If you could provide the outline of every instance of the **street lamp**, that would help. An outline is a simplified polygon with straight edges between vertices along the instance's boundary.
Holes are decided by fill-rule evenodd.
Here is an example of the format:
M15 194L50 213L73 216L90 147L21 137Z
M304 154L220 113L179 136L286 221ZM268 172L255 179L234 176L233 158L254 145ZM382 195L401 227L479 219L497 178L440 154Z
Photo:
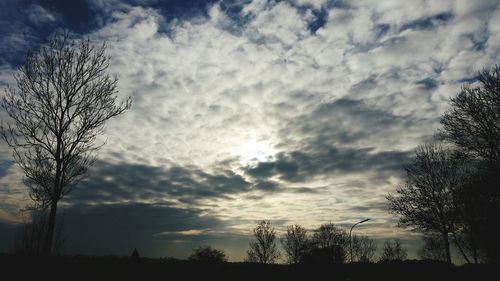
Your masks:
M349 236L350 246L350 257L351 263L353 262L352 249L352 238L351 236L353 228L357 225L368 221L371 219L369 218L363 220L359 222L358 222L353 225L352 226L350 230Z

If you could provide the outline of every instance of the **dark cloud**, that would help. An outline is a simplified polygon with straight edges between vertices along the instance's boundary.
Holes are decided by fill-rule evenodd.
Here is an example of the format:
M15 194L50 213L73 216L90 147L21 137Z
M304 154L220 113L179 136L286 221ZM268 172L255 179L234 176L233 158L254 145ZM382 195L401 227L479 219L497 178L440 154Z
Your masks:
M388 24L376 24L374 28L374 32L375 32L377 38L379 38L387 34L387 33L390 29L390 25Z
M105 255L113 254L118 255L128 255L137 247L142 255L153 257L172 255L168 250L177 246L173 245L182 237L187 238L186 249L181 249L186 253L195 246L196 240L209 240L214 238L208 235L194 239L176 233L184 231L205 231L220 228L225 225L215 217L204 215L197 208L183 209L165 205L131 203L129 204L102 204L98 205L78 204L59 209L59 218L61 222L64 244L64 251L72 254ZM23 224L0 221L0 249L4 251L12 249L13 243L16 237L20 233ZM162 233L170 233L173 235L159 235Z
M350 96L360 96L364 95L377 87L378 84L375 75L371 75L371 76L353 85L349 90L349 92Z
M180 258L186 258L193 248L202 245L211 245L219 248L233 250L232 254L239 254L244 251L248 245L248 236L224 231L226 223L193 207L188 209L178 208L163 204L157 204L124 203L122 204L79 204L59 208L58 215L64 241L63 252L72 255L114 255L125 256L130 255L134 248L139 249L140 256L156 257L174 256ZM21 231L24 224L0 221L0 251L6 252L12 249L14 241Z
M224 0L219 2L220 8L228 17L230 20L230 24L223 26L223 29L228 31L234 34L239 35L247 23L248 24L256 16L250 13L243 16L243 9L245 5L251 3L251 0L236 1L228 0Z
M9 160L0 159L0 178L6 176L7 174L7 170L13 165L13 161Z
M430 78L426 78L419 81L417 81L417 85L421 85L424 89L430 91L434 90L438 87L439 83L434 79Z
M362 149L338 148L331 146L324 150L312 151L308 153L297 151L286 153L281 153L277 155L276 160L267 162L261 162L253 167L247 167L246 173L255 178L267 178L277 176L283 180L293 182L302 182L312 177L320 175L337 175L353 173L374 172L388 174L398 174L403 164L408 163L412 153L407 152L389 151L377 152L370 148Z
M391 173L398 174L404 164L409 162L411 152L394 150L382 151L369 147L352 148L347 146L379 136L383 140L384 133L398 131L414 125L416 121L409 117L403 117L395 116L390 113L367 107L363 102L349 99L342 99L329 103L321 104L309 114L300 116L289 122L281 132L284 140L281 148L285 151L280 153L271 161L263 161L244 169L248 175L258 179L264 179L276 176L283 180L293 182L301 182L318 175L336 175L352 173L361 173L371 171L378 173L387 174ZM369 82L362 82L366 84L374 83L372 77ZM289 145L294 145L295 149L289 149Z
M119 11L127 12L131 7L138 6L156 9L164 18L164 22L169 22L173 20L187 20L194 17L207 17L209 8L218 1L214 0L173 0L169 1L149 0L126 0L102 1L74 0L70 1L62 0L43 0L25 1L7 0L0 2L0 65L5 64L16 66L22 63L27 52L31 50L37 50L47 39L54 32L65 30L78 34L87 34L109 23L112 18L111 13ZM159 31L168 32L167 24L162 24Z
M335 149L335 144L355 146L359 142L370 140L379 141L389 135L397 137L397 133L402 133L402 131L417 125L421 120L415 118L410 116L396 116L388 112L380 110L376 108L367 106L364 102L350 99L340 99L335 101L319 105L311 113L302 115L287 123L285 127L280 132L286 143L293 142L293 140L288 140L293 136L299 139L301 148L300 151L309 154L321 154L325 153L336 154L352 153L347 151L343 152L339 149ZM364 88L374 84L372 77L369 82L363 82L364 86L357 86Z
M55 32L66 30L72 33L79 34L86 34L100 27L107 22L106 11L95 6L93 1L83 0L66 1L62 0L43 0L25 1L8 0L0 2L0 64L7 64L13 66L17 66L23 63L25 57L28 51L35 51Z
M160 10L167 20L172 19L184 20L190 18L197 16L208 16L208 9L215 3L219 1L215 0L175 0L163 1L159 0L153 1L129 0L130 4L137 5L152 7Z
M221 227L222 222L213 217L200 215L202 213L194 208L186 209L181 209L165 205L130 203L132 204L106 204L96 205L78 204L62 210L63 229L68 242L67 250L73 253L94 254L108 254L113 253L126 254L135 247L139 248L143 254L150 256L161 256L166 244L172 242L163 237L157 235L164 232L175 232L191 230L203 230Z
M22 63L27 52L31 49L36 49L46 36L51 33L59 22L58 14L52 14L38 5L29 1L22 1L8 0L0 2L0 65L6 64L16 66Z
M99 160L89 173L89 178L81 183L68 197L71 202L118 202L123 200L144 201L158 201L174 199L184 203L193 204L200 199L209 198L224 198L228 199L230 195L249 191L252 185L242 177L230 170L220 170L214 173L210 173L193 166L177 166L169 168L127 163L114 164Z
M320 10L313 9L312 8L313 20L309 21L308 26L309 31L314 34L317 30L325 25L328 19L328 10L324 9L318 9Z
M270 192L281 190L279 184L273 181L259 180L255 183L255 187L260 190Z
M446 13L440 13L432 16L428 16L415 20L404 25L400 28L400 32L408 29L414 29L418 30L423 29L430 29L435 27L436 26L444 24L453 19L453 13L449 12L444 12Z
M319 194L325 191L327 187L323 186L319 187L301 187L287 188L286 191L287 192L299 194Z
M83 0L75 0L71 1L59 0L47 0L45 1L38 1L39 5L50 11L54 11L61 15L64 27L67 29L80 34L86 33L100 26L99 18L102 16L103 11L96 9L92 4L93 1Z
M388 210L388 202L384 201L377 201L375 202L370 202L366 203L363 205L356 205L349 207L349 210L353 213L366 214L370 214L370 212L379 211L383 211L383 212Z

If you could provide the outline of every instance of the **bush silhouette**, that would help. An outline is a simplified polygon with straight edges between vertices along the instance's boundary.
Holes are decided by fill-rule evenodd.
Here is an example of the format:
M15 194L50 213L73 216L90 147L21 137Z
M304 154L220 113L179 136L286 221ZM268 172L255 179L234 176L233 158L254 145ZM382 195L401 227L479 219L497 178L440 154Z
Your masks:
M200 247L193 249L193 253L187 258L191 261L198 262L203 262L216 263L227 262L227 257L224 251L222 250L213 248L209 246L200 246Z

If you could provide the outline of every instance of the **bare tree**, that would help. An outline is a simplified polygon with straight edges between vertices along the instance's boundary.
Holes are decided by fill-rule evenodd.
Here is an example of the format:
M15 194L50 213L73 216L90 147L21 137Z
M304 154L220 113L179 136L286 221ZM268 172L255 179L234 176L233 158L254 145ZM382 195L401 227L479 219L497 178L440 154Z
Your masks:
M452 98L450 102L451 108L442 116L441 121L443 128L439 134L441 138L453 144L462 152L470 156L470 163L479 162L477 171L469 177L470 182L465 189L460 211L462 216L463 230L458 239L466 243L463 253L468 251L476 263L484 253L486 258L493 262L500 262L500 241L497 236L498 230L498 221L500 217L500 189L498 184L500 177L500 66L496 65L491 69L486 69L478 73L478 82L476 87L463 86L458 95Z
M92 153L100 147L96 142L97 136L103 133L105 121L122 113L131 106L130 99L118 105L116 95L117 79L106 74L110 58L105 55L106 44L96 47L88 40L78 41L70 40L68 34L55 36L36 53L27 55L25 64L21 66L15 77L17 88L8 87L0 104L10 117L13 123L2 124L1 131L3 138L13 150L14 159L25 174L25 183L29 188L29 194L34 203L31 207L37 209L50 209L44 247L44 255L50 255L53 247L54 228L58 203L85 174L96 158Z
M261 221L258 225L253 231L256 241L250 242L250 250L247 251L247 256L246 260L250 262L256 262L266 264L275 263L280 256L280 254L275 241L276 239L276 234L275 230L270 221Z
M455 231L456 225L458 220L456 207L457 187L460 186L464 174L462 162L455 157L450 151L443 149L440 145L434 144L427 144L417 148L416 152L416 156L413 163L405 167L407 179L405 184L397 188L396 195L388 195L387 198L390 203L390 212L395 214L400 215L399 225L405 227L412 227L417 230L427 233L440 233L446 252L446 261L451 264L450 245L449 234Z
M373 258L377 248L374 241L368 237L366 236L358 236L354 235L353 238L352 244L353 250L353 260L365 263L369 263L373 261Z
M492 70L484 70L478 74L479 86L474 88L464 86L458 95L451 99L451 109L442 116L441 121L443 128L440 133L441 137L467 152L472 154L478 157L500 165L500 68L497 64Z
M309 241L307 235L307 230L303 227L296 224L294 225L287 226L287 232L282 236L281 241L282 245L286 253L288 263L292 264L296 264L301 262L305 255L308 248Z
M407 256L407 251L403 248L400 240L398 239L394 239L393 241L389 240L384 243L384 245L380 259L380 261L384 262L388 262L401 261L405 260Z

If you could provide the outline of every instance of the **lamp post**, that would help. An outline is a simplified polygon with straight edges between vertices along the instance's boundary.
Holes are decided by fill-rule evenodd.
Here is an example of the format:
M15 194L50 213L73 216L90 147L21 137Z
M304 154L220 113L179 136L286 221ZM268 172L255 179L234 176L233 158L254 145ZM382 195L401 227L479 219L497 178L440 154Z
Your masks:
M350 230L349 236L350 246L350 257L351 263L353 262L352 249L352 238L351 236L353 228L357 225L365 222L370 220L370 218L366 218L368 219L365 219L352 225L351 229Z

